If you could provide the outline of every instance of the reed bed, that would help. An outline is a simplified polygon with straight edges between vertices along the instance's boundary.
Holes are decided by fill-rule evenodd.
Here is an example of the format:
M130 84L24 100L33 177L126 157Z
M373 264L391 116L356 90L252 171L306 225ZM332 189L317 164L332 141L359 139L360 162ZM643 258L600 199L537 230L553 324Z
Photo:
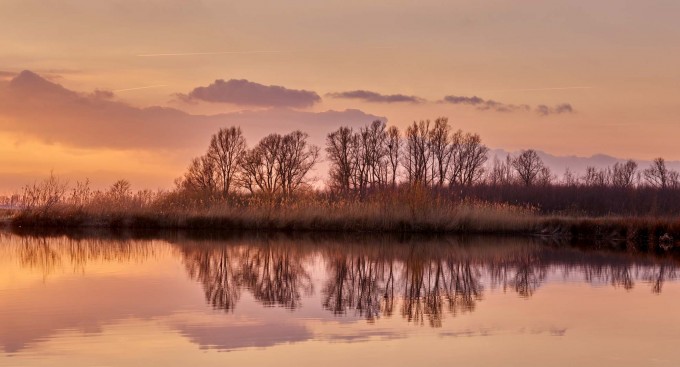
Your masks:
M364 200L340 199L321 194L310 194L284 200L269 200L265 198L233 197L222 200L187 200L170 194L147 201L141 201L130 198L123 200L95 200L83 205L63 203L46 207L41 206L23 209L11 219L11 225L25 227L37 226L84 227L177 228L188 229L311 231L384 232L516 233L530 233L536 230L536 216L532 209L514 206L467 201L459 202L425 193L408 191L404 192L381 193Z
M233 195L226 197L210 197L179 192L145 192L132 195L94 195L85 200L63 200L28 206L19 211L5 212L4 224L16 227L71 227L151 229L294 231L425 233L533 235L563 239L579 239L629 242L651 247L680 247L680 218L676 216L602 216L550 215L532 207L463 199L425 188L406 187L397 189L378 191L361 198L336 196L327 192L309 192L286 198L242 195Z

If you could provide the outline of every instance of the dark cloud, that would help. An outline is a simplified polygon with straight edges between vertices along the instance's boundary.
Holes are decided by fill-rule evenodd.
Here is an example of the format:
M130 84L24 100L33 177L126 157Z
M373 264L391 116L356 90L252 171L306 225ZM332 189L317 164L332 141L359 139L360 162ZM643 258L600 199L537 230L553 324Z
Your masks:
M476 96L470 97L460 96L456 96L450 95L452 96L448 96L444 97L444 101L449 103L456 104L463 104L476 106L478 105L485 104L485 100L482 99Z
M473 106L482 111L490 110L498 112L526 112L532 110L531 106L524 104L519 105L502 103L492 100L486 100L476 96L471 97L450 95L443 98L443 102L452 104ZM555 114L572 113L573 109L571 105L566 103L551 107L544 105L540 105L535 108L535 110L539 115L544 116Z
M528 105L520 105L506 104L492 100L485 100L476 96L471 97L450 95L445 97L443 101L452 104L458 104L475 106L479 110L492 110L498 112L504 112L527 111L531 109Z
M535 108L536 112L540 115L545 116L549 115L554 114L573 113L573 109L570 104L564 103L566 104L561 104L551 107L544 105L540 105Z
M187 94L180 94L176 95L182 100L187 102L202 101L216 103L226 103L249 106L282 107L300 108L309 107L316 103L320 102L321 98L316 92L304 90L298 90L290 89L280 86L269 86L253 82L243 79L239 80L233 79L226 81L220 79L205 87L197 87Z
M115 94L111 91L105 90L96 90L89 95L93 98L100 99L110 99L114 98Z
M333 98L358 99L368 102L381 103L399 103L403 102L412 103L423 103L425 100L419 97L400 94L385 95L370 91L362 90L356 90L352 91L330 93L327 95Z
M24 71L0 88L0 130L25 134L43 141L79 147L98 148L159 150L195 149L204 147L210 136L219 128L232 125L241 125L249 142L258 140L263 136L272 132L286 133L298 129L309 133L313 144L322 145L326 134L342 125L361 126L377 119L387 121L384 117L367 114L358 110L309 112L278 108L213 115L193 115L174 108L156 107L138 108L115 99L111 92L101 91L87 94L69 90L30 71Z

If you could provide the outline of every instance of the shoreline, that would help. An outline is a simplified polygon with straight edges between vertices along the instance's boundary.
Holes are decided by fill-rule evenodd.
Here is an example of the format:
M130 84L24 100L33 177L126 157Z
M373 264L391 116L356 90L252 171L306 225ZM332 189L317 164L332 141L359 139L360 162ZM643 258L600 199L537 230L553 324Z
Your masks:
M100 216L84 212L66 215L54 213L20 213L0 219L0 228L24 231L60 230L161 231L177 231L291 233L315 233L365 235L475 235L536 237L561 241L593 241L619 243L630 243L642 248L680 249L680 218L670 217L624 217L620 216L578 217L542 215L489 216L467 214L435 219L431 218L379 217L368 215L358 215L340 218L331 216L308 215L294 216L283 210L255 214L246 210L239 213L165 213L108 213Z

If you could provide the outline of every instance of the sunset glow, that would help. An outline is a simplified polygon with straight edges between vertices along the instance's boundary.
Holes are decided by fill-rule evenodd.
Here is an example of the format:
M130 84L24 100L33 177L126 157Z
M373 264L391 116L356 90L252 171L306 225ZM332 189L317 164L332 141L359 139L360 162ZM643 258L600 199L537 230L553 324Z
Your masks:
M661 155L670 161L680 160L677 146L680 86L679 5L677 1L487 1L480 3L457 1L326 1L316 4L298 0L246 2L200 0L139 1L69 1L6 0L0 6L0 193L10 193L24 183L46 176L52 170L70 180L89 178L101 188L124 176L137 188L170 188L194 156L201 153L216 128L239 124L251 144L274 129L283 132L302 127L321 146L325 135L341 124L361 126L379 116L401 129L415 120L448 116L454 127L479 133L490 148L512 152L530 147L558 156L588 156L601 154L647 161ZM222 79L226 88L206 89ZM472 103L474 97L494 105ZM201 98L191 91L206 90ZM340 111L330 118L325 111Z

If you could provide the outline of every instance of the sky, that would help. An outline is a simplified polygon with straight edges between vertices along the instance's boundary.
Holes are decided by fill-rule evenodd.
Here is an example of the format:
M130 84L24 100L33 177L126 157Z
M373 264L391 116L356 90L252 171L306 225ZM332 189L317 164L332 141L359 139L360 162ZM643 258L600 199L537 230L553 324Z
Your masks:
M326 134L342 125L359 127L377 118L404 129L412 121L447 116L454 127L480 134L489 148L510 151L533 148L557 155L586 157L597 154L646 160L659 156L680 161L677 139L680 134L680 21L680 2L607 0L482 1L321 1L101 0L1 0L0 11L0 193L10 191L54 172L73 181L87 177L96 185L105 186L120 178L128 178L136 188L170 188L174 178L180 176L192 157L204 152L211 134L224 126L241 125L251 146L267 133L303 129L320 146Z

